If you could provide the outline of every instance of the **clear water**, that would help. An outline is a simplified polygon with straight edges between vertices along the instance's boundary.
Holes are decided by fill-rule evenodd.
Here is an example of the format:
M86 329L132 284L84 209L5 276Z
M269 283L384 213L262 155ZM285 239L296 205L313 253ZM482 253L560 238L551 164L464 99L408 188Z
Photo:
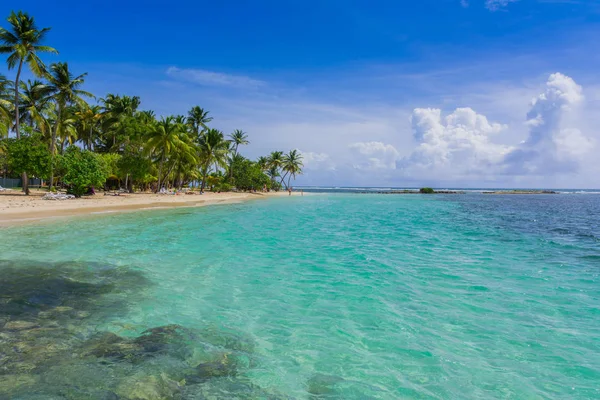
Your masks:
M43 328L0 330L0 377L11 376L0 385L0 398L134 398L135 382L146 382L165 398L420 399L548 399L600 399L600 195L487 196L483 195L423 196L336 194L275 199L214 207L151 211L64 220L38 225L0 229L1 257L0 322L29 321ZM194 335L186 336L185 355L172 351L125 358L76 350L104 331L132 341L147 329L176 323ZM13 350L29 340L66 350L27 358L27 353ZM196 365L209 362L220 366L236 362L235 371L219 367L219 372L195 381ZM93 282L92 295L64 288L65 282ZM68 312L55 311L60 305L74 307ZM48 290L62 290L61 295L48 295ZM2 355L2 341L11 347ZM153 398L151 393L136 398Z

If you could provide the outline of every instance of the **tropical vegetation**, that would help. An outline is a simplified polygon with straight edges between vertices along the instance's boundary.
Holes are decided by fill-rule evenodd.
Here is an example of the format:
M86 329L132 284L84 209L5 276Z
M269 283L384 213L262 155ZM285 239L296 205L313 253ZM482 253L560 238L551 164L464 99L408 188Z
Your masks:
M298 174L302 173L302 157L299 151L274 151L253 161L241 155L242 148L250 143L249 134L239 129L227 134L212 126L213 119L207 110L195 104L183 115L157 116L152 110L143 110L141 99L137 96L110 94L98 97L85 90L87 73L73 70L67 62L57 62L46 65L41 58L43 53L58 54L57 50L47 45L46 40L51 28L39 28L33 16L19 10L10 14L7 27L0 27L0 53L6 55L7 72L14 71L14 77L0 76L0 167L5 177L22 178L24 192L29 195L28 181L32 177L43 180L49 191L62 186L78 197L99 188L121 188L130 192L151 190L193 188L216 191L239 190L278 190L289 187ZM22 80L26 69L35 79Z

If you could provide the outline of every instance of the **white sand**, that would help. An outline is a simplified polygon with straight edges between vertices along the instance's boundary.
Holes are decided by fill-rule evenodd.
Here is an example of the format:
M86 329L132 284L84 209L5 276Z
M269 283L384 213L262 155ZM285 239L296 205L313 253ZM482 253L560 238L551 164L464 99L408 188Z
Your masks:
M193 207L237 202L276 196L288 196L288 192L270 193L211 193L187 195L164 195L144 193L134 194L125 194L118 196L98 194L77 199L65 200L42 200L45 191L33 191L29 197L17 190L0 192L0 225L12 225L32 221L38 221L53 218L71 216L123 212L154 208ZM299 192L295 192L291 195L300 196Z

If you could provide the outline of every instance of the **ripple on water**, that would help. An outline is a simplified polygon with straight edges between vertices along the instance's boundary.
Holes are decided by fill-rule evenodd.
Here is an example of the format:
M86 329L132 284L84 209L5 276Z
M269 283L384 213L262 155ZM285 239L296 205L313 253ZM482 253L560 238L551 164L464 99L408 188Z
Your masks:
M334 195L279 199L210 209L164 210L70 220L63 225L16 227L0 231L4 247L0 269L0 396L19 398L153 398L178 396L185 399L223 398L376 399L417 398L461 399L466 398L597 398L600 366L600 295L599 278L600 196L368 196Z

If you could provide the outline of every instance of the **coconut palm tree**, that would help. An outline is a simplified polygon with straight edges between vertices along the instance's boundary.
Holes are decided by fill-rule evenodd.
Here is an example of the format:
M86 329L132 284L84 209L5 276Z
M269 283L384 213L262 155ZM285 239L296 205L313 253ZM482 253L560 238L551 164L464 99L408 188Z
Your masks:
M269 168L269 161L268 157L262 156L260 156L256 161L257 163L260 167L262 171L267 171Z
M40 132L48 139L50 132L48 121L46 117L49 103L51 99L51 87L39 80L28 80L20 83L21 92L20 97L21 99L19 108L20 122L27 124L32 128Z
M54 156L58 131L61 129L60 125L63 120L63 114L68 106L72 106L76 105L83 106L85 102L82 97L94 98L92 94L83 90L79 89L84 83L87 72L76 77L70 71L67 63L60 62L51 65L49 73L47 78L49 82L52 99L56 106L56 114L55 123L53 127L50 148L53 161ZM52 161L50 169L50 188L53 185L54 171Z
M272 173L269 174L275 183L275 178L281 176L280 171L281 166L282 168L283 162L283 151L273 151L268 157L268 162L269 168Z
M84 147L89 150L93 150L93 143L95 142L96 138L100 136L100 122L102 117L100 105L91 105L86 104L77 107L75 113L77 120L76 128L78 132L77 135L80 140L82 140Z
M233 133L229 135L231 146L232 144L231 152L234 156L238 156L238 149L239 145L245 145L249 144L248 137L246 133L241 130L236 129ZM233 158L232 156L229 171L230 169L229 173L230 179L233 175Z
M209 112L198 106L195 106L188 112L187 123L195 137L196 141L199 141L201 134L208 129L207 124L214 119L208 116Z
M37 54L43 52L58 53L56 49L41 44L50 28L44 28L40 30L36 25L34 18L20 11L16 13L13 11L7 19L10 25L10 31L0 27L0 53L5 54L9 54L7 61L9 71L17 66L17 72L15 80L14 89L15 130L17 138L20 138L19 93L20 80L23 64L26 63L33 74L41 78L45 73L47 69Z
M234 146L233 150L235 154L238 154L238 149L239 145L247 145L251 142L248 141L248 135L244 132L242 130L236 129L233 133L229 135L231 141Z
M199 147L199 151L201 163L201 171L203 177L201 187L201 192L204 188L206 183L206 178L212 165L215 165L215 171L219 167L226 168L226 162L229 146L229 141L225 140L223 133L221 131L214 129L208 129L200 138Z
M302 160L302 155L296 150L292 150L287 154L283 158L282 168L285 173L282 179L282 183L286 176L288 176L288 181L286 185L286 189L290 187L290 181L292 177L295 179L296 175L302 173L302 169L303 165Z
M9 87L10 83L4 76L0 74L0 138L1 138L7 135L10 128L11 122L12 103L9 99Z
M171 153L180 152L184 158L189 159L193 154L193 149L190 144L185 142L186 132L185 125L176 123L174 117L170 116L157 122L148 134L148 139L146 145L146 152L154 155L157 159L159 164L158 171L158 182L157 191L160 190L163 180L163 168L167 159Z
M104 151L115 151L122 150L123 143L127 142L127 132L128 122L137 114L137 110L140 104L140 98L137 96L124 96L109 94L99 101L102 103L102 116L101 120L103 134L101 140L101 146Z

